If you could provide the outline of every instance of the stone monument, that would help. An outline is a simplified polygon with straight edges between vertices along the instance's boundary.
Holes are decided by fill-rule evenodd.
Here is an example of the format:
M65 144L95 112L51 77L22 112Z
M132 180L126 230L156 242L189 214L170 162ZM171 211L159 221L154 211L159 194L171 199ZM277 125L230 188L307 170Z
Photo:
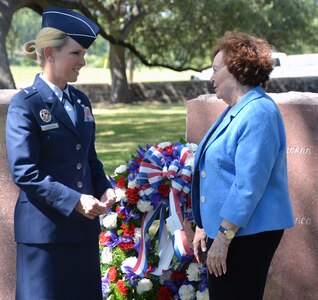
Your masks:
M268 276L264 300L314 300L318 299L318 178L318 94L313 93L289 92L277 94L269 94L278 105L284 120L287 136L287 151L289 186L295 218L295 227L286 231L281 243L273 259ZM199 143L211 125L225 108L226 104L222 101L217 99L213 93L209 95L202 95L195 99L188 101L187 106L187 131L186 135L189 142Z
M5 124L7 111L10 100L13 95L19 91L16 90L0 90L0 239L1 243L0 252L0 299L7 300L15 300L15 272L16 248L14 240L13 220L14 208L18 194L18 189L12 181L8 169L6 155L5 132Z

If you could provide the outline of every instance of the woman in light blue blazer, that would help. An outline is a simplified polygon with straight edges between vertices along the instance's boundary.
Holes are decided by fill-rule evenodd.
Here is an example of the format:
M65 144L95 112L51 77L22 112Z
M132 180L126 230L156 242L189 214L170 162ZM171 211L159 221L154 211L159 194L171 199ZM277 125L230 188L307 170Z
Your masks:
M217 300L249 299L254 300L262 299L270 262L279 244L285 229L293 226L294 221L288 187L286 153L286 137L282 117L276 104L263 90L273 66L271 55L271 48L267 42L244 33L234 31L226 33L218 42L213 52L213 74L211 79L217 97L223 100L229 105L208 131L199 146L196 154L194 176L192 186L192 203L194 219L197 226L193 243L195 255L199 262L207 264L210 299Z

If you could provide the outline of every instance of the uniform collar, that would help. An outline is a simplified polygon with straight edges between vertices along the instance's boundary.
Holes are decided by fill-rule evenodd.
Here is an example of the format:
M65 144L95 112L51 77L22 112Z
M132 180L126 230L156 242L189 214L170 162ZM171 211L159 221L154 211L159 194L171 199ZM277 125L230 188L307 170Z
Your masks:
M68 85L67 84L66 88L62 91L59 87L52 83L43 76L43 74L42 72L39 76L50 88L58 98L61 102L63 98L63 93L65 92L68 96L69 98L70 96Z

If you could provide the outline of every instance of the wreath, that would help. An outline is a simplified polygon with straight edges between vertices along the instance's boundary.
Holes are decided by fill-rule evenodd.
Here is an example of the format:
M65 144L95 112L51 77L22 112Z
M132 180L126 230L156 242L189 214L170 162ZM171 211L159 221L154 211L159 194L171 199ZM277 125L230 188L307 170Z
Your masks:
M179 299L183 300L202 299L209 299L207 288L206 268L198 264L188 243L186 225L191 225L192 220L190 194L194 156L197 146L182 140L175 143L165 142L143 147L139 146L136 152L127 163L116 168L114 176L110 180L116 192L117 200L112 209L100 218L102 230L100 237L100 250L103 298L108 300L119 299L156 299L160 300Z

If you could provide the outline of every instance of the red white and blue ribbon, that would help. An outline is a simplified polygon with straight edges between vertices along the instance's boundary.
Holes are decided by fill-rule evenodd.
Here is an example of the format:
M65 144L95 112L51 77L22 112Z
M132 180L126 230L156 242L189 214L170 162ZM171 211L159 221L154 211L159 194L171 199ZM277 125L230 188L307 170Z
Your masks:
M174 159L168 165L163 154L163 149L154 144L145 154L146 161L141 162L137 179L138 184L143 187L140 193L140 197L145 200L151 198L157 187L167 179L171 181L171 186L169 196L169 216L180 225L173 228L169 227L172 238L172 240L167 230L164 220L164 214L165 208L160 205L156 210L145 213L142 223L141 236L141 244L137 263L133 270L138 276L143 276L147 270L147 261L145 245L145 235L148 231L152 223L156 218L160 210L159 243L159 263L158 267L153 273L156 275L160 275L169 268L173 255L172 248L180 261L183 255L194 254L188 243L185 230L183 225L184 221L183 205L184 197L188 195L190 191L190 187L192 176L192 169L191 165L193 158L193 153L184 145L180 144L175 146L174 151L178 152L178 159Z

